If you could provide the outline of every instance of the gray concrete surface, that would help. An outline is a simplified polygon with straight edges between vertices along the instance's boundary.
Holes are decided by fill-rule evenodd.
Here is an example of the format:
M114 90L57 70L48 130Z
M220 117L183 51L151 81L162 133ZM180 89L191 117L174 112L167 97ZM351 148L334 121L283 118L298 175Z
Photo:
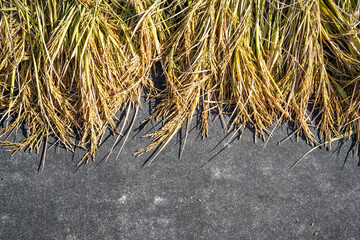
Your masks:
M198 130L190 133L182 160L178 158L179 144L175 138L151 165L142 166L149 154L136 158L131 154L148 143L149 139L141 138L152 126L138 132L134 130L119 159L115 159L116 152L106 161L99 162L110 149L114 140L111 136L99 150L97 160L77 169L75 165L84 152L77 150L74 155L61 149L52 148L48 150L44 173L38 172L40 155L20 152L13 156L1 149L0 156L0 239L204 239L360 239L360 174L357 157L351 155L344 164L349 143L345 144L339 151L319 149L309 155L292 170L288 168L310 148L304 141L295 142L293 138L281 145L277 145L278 141L287 137L290 132L286 127L278 128L273 137L266 145L261 141L254 145L254 137L250 130L246 130L241 140L233 143L222 152L224 133L219 122L215 120L210 127L210 135L205 141L198 137ZM147 114L147 103L137 119L136 128Z

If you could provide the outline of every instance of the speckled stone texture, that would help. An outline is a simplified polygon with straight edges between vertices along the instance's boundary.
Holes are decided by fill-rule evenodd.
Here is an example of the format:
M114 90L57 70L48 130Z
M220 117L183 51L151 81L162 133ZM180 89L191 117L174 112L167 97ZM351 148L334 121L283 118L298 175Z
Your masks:
M180 146L179 141L180 135L170 143L151 165L142 166L150 154L135 158L132 154L139 148L149 143L149 139L140 137L151 130L151 124L141 131L134 128L119 158L114 159L120 146L116 147L108 161L101 161L111 147L115 138L111 136L100 148L96 160L77 169L75 165L84 152L78 150L73 154L55 146L48 150L44 173L37 172L41 155L20 152L13 156L1 149L0 156L0 239L157 239L360 239L360 175L357 156L346 156L351 143L346 143L338 151L333 143L333 150L317 149L307 156L293 169L288 170L294 162L311 148L303 141L295 142L293 138L278 146L277 142L287 137L292 132L285 126L279 127L267 143L260 141L255 145L252 130L246 129L240 141L236 140L223 150L225 133L217 119L210 125L210 136L203 141L195 128L190 132L182 159L178 159ZM144 108L137 117L136 128L149 112L148 104L144 102Z

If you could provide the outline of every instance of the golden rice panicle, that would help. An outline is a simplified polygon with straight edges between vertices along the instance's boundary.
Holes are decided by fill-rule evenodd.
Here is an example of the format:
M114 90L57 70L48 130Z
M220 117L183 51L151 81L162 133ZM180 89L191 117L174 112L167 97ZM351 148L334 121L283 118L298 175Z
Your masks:
M360 19L359 15L360 11L360 5L358 1L351 0L341 1L335 1L325 0L320 2L323 35L326 51L324 55L327 61L326 67L329 73L329 77L336 93L342 104L342 109L335 109L340 112L341 118L336 124L341 131L347 135L351 135L356 134L356 145L360 139L359 104L359 87L358 85L360 73Z
M210 112L217 112L217 114L230 113L230 128L238 128L246 123L251 123L255 131L262 136L269 132L267 127L286 121L293 122L298 135L305 136L310 143L317 143L311 127L316 119L321 140L327 141L344 131L352 131L357 125L357 93L359 40L358 33L359 4L354 1L314 0L310 1L301 1L293 0L284 2L264 0L248 1L181 1L178 7L180 13L176 17L170 41L164 43L164 69L167 80L166 89L156 97L162 100L148 120L162 118L164 125L154 133L147 136L153 137L153 142L138 152L139 154L159 147L160 151L181 128L185 123L189 124L197 110L201 115L201 127L204 137L208 132L207 120ZM351 119L351 124L345 124Z
M74 143L85 148L89 151L80 162L94 156L105 130L109 127L115 131L116 112L130 104L134 106L138 104L140 91L145 87L152 88L152 83L146 76L156 55L150 51L144 52L146 40L140 41L136 32L145 30L135 28L140 25L141 9L134 8L146 1L135 1L124 3L113 1L18 1L14 0L1 7L10 11L3 11L0 24L1 32L1 52L0 79L2 91L1 100L1 108L5 110L4 118L15 117L4 130L4 134L17 129L26 122L29 137L20 142L3 142L3 144L15 151L25 148L38 150L42 141L50 135L54 135L59 141L69 149L73 149ZM80 137L77 143L73 142L74 130ZM152 41L158 41L154 32Z
M103 0L51 1L10 0L0 2L0 107L3 112L2 119L8 124L2 130L2 135L14 133L25 124L28 136L20 142L2 141L3 145L15 151L22 149L39 150L42 142L52 136L70 151L77 145L87 149L87 153L79 164L87 162L95 153L107 129L118 133L116 112L125 111L127 117L132 106L138 109L141 92L146 90L148 97L159 99L159 104L145 121L158 120L164 121L162 127L150 135L153 141L146 147L139 150L138 154L158 148L157 155L181 128L186 124L186 139L192 119L198 113L203 137L208 134L208 121L210 114L214 113L221 118L227 128L235 130L234 137L248 122L261 137L272 134L268 128L286 121L293 123L297 134L303 136L311 143L317 143L312 126L316 125L322 142L326 143L343 136L356 135L356 139L360 140L360 90L359 86L360 74L360 3L355 0L272 1L268 0L205 0L201 1L183 0L172 1L154 0L107 1ZM148 75L155 62L160 62L166 79L165 90L156 89Z
M280 92L265 65L264 52L255 38L261 38L260 33L254 37L252 30L258 24L261 14L257 13L258 6L252 1L184 1L179 7L180 13L177 17L176 26L172 33L172 41L166 43L164 48L165 74L167 78L166 89L156 97L162 100L148 120L161 117L165 123L159 130L149 136L153 137L153 142L148 146L142 149L138 153L151 150L159 146L161 150L181 128L185 123L189 126L196 111L200 109L201 117L201 128L204 137L208 132L208 117L210 112L221 114L231 109L233 113L232 117L232 126L237 126L247 121L252 122L255 130L263 135L267 131L266 129L277 117L278 112L282 112Z

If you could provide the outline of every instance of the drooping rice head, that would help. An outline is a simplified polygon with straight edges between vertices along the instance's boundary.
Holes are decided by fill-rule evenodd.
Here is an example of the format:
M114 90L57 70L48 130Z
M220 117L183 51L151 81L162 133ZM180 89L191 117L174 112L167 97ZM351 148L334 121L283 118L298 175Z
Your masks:
M83 160L94 155L104 133L109 126L115 132L116 112L128 106L137 106L141 90L150 89L151 96L162 100L148 120L161 118L164 123L161 129L150 135L153 139L153 143L137 152L149 151L160 146L160 151L185 124L189 125L195 113L199 111L203 136L208 134L208 117L211 112L229 115L228 125L230 129L239 129L247 123L251 124L256 132L263 136L270 133L267 127L286 121L293 122L299 135L303 135L311 142L316 142L310 127L315 114L319 114L317 125L322 140L327 141L344 133L355 134L360 139L359 118L359 57L360 51L359 28L359 2L354 0L271 1L267 0L228 1L214 0L195 1L135 0L123 2L115 1L22 1L12 0L1 4L0 27L0 107L4 112L3 119L9 119L9 124L3 129L4 134L20 128L23 123L27 123L28 138L18 143L3 142L16 151L26 147L30 150L39 148L42 141L52 134L69 150L74 146L73 138L76 133L81 137L77 144L90 150ZM152 83L146 76L155 60L160 60L166 79L166 89L159 92L152 87Z
M311 128L316 118L320 137L324 141L329 140L345 131L352 130L359 125L353 122L345 128L346 122L357 120L358 92L356 83L358 79L358 64L359 4L355 1L316 0L308 1L271 1L267 0L245 1L225 1L207 0L203 1L183 1L177 6L179 13L172 29L172 41L166 43L164 58L167 87L158 97L162 101L148 120L163 118L164 125L152 135L153 141L149 146L139 150L138 154L160 147L160 152L185 123L189 123L197 110L201 115L201 128L204 136L208 133L208 114L213 111L219 114L228 113L231 120L229 124L230 128L238 129L246 123L250 123L256 132L263 136L270 133L267 127L286 121L293 122L297 133L307 138L310 143L317 143Z
M116 113L130 104L134 106L138 105L139 96L143 88L152 88L152 83L147 76L158 50L153 42L159 41L156 30L149 31L154 12L160 5L153 7L149 1L130 1L126 2L94 0L90 1L22 1L12 0L2 6L0 22L1 45L0 66L1 107L5 112L2 118L11 118L10 124L2 130L7 133L19 128L22 124L27 123L28 136L21 142L4 142L5 145L16 151L25 148L38 150L43 140L52 135L70 150L74 147L73 137L76 133L80 138L76 144L89 150L82 161L94 156L103 135L108 127L115 131Z
M313 125L311 119L315 117L317 121L316 125L321 142L331 142L331 139L337 138L343 134L352 132L357 123L352 121L357 118L358 112L350 102L354 103L352 99L357 95L354 91L354 80L359 74L359 66L358 62L360 46L359 41L359 3L354 1L315 0L313 1L290 1L287 8L283 35L287 37L282 46L286 51L282 60L279 64L283 67L283 76L278 85L282 91L287 103L286 110L290 110L291 118L299 132L312 142L316 142L310 129Z
M231 126L237 127L246 122L250 122L256 131L262 134L266 133L266 128L276 120L279 113L283 113L281 93L266 65L265 51L259 43L261 31L259 24L261 14L257 12L258 5L253 1L219 1L206 0L204 1L184 1L178 6L180 14L175 22L177 24L172 33L172 41L166 44L164 56L165 70L167 81L166 89L158 96L161 100L154 113L149 119L162 117L165 123L160 130L150 135L154 139L152 143L138 152L149 151L159 146L164 147L185 123L189 124L198 109L201 113L201 128L204 136L208 133L208 118L211 111L221 114L230 111L231 115Z
M360 100L359 96L360 92L359 86L360 70L360 5L359 1L353 0L334 1L326 0L320 1L322 24L322 28L324 43L324 55L327 61L326 64L327 71L329 72L329 79L335 92L341 104L341 109L333 109L341 115L340 119L336 124L340 131L340 136L348 136L353 135L355 138L355 146L359 144L360 136L360 124L359 120L360 108L359 109Z

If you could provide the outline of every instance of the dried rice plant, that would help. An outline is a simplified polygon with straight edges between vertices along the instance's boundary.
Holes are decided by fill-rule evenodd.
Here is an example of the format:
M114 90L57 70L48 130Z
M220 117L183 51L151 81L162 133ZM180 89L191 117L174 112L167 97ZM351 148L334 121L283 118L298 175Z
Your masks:
M243 129L246 123L250 123L256 132L263 137L267 134L271 135L267 127L286 121L294 123L297 135L305 136L309 143L317 143L311 128L315 123L318 128L321 141L330 143L334 139L356 133L359 140L358 91L357 82L359 78L358 64L360 47L359 40L359 3L355 1L316 0L304 1L293 0L283 1L257 0L236 1L232 0L206 0L202 1L180 1L178 7L179 14L173 24L177 26L173 29L171 41L165 43L164 51L165 72L167 79L167 85L165 90L157 96L162 101L148 120L162 118L164 125L157 131L149 135L154 141L148 146L139 150L138 154L158 148L160 152L184 124L189 124L197 111L201 116L201 127L204 137L208 132L208 118L210 112L215 112L221 116L226 113L230 116L229 129L235 129L235 133Z
M89 151L79 163L87 162L95 153L107 128L122 136L124 127L118 130L116 112L124 111L127 121L131 108L138 108L141 93L145 90L148 98L157 98L160 102L146 121L162 121L162 127L149 135L153 140L151 144L139 150L137 154L157 149L156 157L182 127L186 125L186 137L195 114L199 117L202 136L208 135L208 123L210 114L217 114L229 130L234 130L234 137L241 133L246 124L250 124L257 135L263 138L272 134L268 127L287 122L293 123L297 135L304 136L310 144L327 144L339 138L354 136L357 144L360 137L360 86L360 3L355 0L311 0L307 1L235 0L134 0L128 1L80 0L74 1L10 0L0 2L0 106L3 120L8 124L2 129L3 135L15 132L25 124L29 136L19 142L5 141L1 143L15 151L23 149L38 150L42 142L52 135L64 146L71 151L76 146L85 147ZM155 89L148 75L155 62L160 62L167 83L164 90ZM321 143L317 141L312 126L317 127Z
M15 152L22 149L39 150L42 141L52 135L71 151L75 145L85 147L89 151L80 162L93 157L105 132L109 127L116 132L116 113L130 106L137 106L139 102L139 95L144 88L152 88L152 82L147 75L160 49L157 44L165 32L156 33L162 28L151 29L152 21L160 16L154 14L163 3L159 1L153 5L148 1L137 0L125 2L96 0L88 1L27 1L12 0L1 4L0 29L0 85L1 89L0 106L4 111L1 119L9 119L11 123L1 130L4 134L18 130L23 124L27 125L27 137L20 142L2 142L6 147L10 147ZM75 133L80 136L79 142L74 142Z

